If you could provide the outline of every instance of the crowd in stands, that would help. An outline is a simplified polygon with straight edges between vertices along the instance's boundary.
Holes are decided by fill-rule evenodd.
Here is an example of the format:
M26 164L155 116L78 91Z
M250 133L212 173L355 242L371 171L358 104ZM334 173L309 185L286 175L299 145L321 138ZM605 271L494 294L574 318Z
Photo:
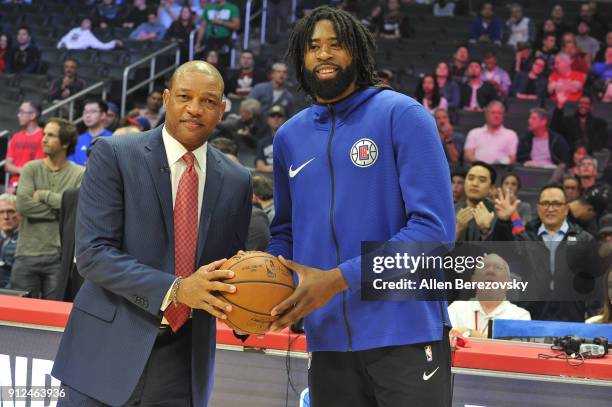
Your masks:
M520 3L482 1L471 11L469 1L398 0L374 1L298 0L298 17L320 4L329 4L352 12L374 33L381 48L393 44L378 64L381 83L414 97L433 115L449 165L456 211L457 241L602 242L598 256L609 259L612 250L611 181L612 32L602 4L592 1L580 4L576 20L565 17L566 3L552 5L544 20L532 17ZM282 47L273 48L280 53L239 49L237 40L244 26L242 5L231 1L129 0L71 1L89 10L74 28L58 34L54 46L63 50L109 50L126 47L132 42L179 41L185 61L189 34L196 29L195 47L204 51L195 55L217 67L224 79L228 111L209 139L210 144L257 174L254 178L253 212L246 248L264 251L269 238L269 226L274 214L272 178L274 135L280 126L310 102L297 88L282 57ZM11 136L3 168L10 177L4 194L0 195L1 252L0 287L26 290L48 299L71 300L80 279L70 260L64 268L59 254L65 238L74 231L59 232L67 215L63 211L62 193L78 188L84 167L97 139L149 130L164 122L163 85L158 83L140 104L137 99L121 118L116 95L110 94L107 101L88 97L80 100L80 131L65 119L42 120L40 101L21 99L17 114L20 130ZM456 300L449 309L455 333L486 337L489 319L498 318L569 321L612 322L610 311L612 279L599 275L597 295L587 301L512 304L501 292L495 298L478 291L473 298ZM414 48L426 18L452 19L464 16L464 38L448 40L453 49L405 82L409 59L392 66L393 54L401 54L402 43ZM14 32L2 32L4 19L0 19L0 75L45 74L31 25L17 26ZM52 77L45 95L48 101L64 100L91 85L80 75L80 60L68 55L61 61L63 71ZM268 35L271 45L280 44L290 29L288 2L270 2ZM569 276L547 253L547 244L537 246L542 251L539 277L551 291L565 289ZM516 278L516 272L499 254L487 257L485 270L472 276L475 281L486 279L488 271L501 280ZM412 7L429 5L424 19L411 14ZM237 50L237 67L230 66L230 49Z

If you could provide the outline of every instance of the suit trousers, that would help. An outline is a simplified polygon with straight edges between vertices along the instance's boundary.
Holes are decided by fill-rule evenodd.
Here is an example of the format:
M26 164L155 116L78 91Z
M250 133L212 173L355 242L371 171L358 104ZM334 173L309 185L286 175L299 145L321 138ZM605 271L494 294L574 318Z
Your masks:
M123 407L192 407L191 376L191 352L192 336L191 321L188 321L177 333L163 336L158 336L144 370L131 396ZM91 398L62 383L66 396L58 403L56 407L103 407L107 405Z

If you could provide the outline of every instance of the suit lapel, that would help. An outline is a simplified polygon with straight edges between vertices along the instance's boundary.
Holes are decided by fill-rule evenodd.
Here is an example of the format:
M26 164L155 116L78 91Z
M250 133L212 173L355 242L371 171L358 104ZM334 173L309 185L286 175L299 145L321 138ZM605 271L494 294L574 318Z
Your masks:
M206 180L200 218L199 231L200 237L198 241L197 258L197 264L201 264L200 263L209 233L212 216L214 215L218 200L223 184L223 173L221 169L221 161L214 150L210 145L207 149Z
M170 175L166 152L164 147L161 126L156 129L155 133L151 135L149 143L145 147L145 158L147 162L149 171L153 181L162 210L166 231L170 242L174 242L173 216L172 195Z

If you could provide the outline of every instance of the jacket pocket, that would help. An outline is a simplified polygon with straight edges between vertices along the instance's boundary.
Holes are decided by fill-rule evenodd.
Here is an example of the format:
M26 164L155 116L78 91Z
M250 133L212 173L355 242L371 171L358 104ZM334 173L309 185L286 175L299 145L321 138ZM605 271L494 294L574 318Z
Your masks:
M81 288L72 306L88 314L107 322L112 322L115 317L117 309L117 305L111 301L106 293L103 289L99 288L91 283L86 283Z

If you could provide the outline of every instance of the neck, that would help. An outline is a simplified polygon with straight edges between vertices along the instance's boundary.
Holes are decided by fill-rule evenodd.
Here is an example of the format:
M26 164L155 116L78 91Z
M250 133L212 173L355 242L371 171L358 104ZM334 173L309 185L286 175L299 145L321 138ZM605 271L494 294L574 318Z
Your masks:
M533 71L530 71L528 76L529 76L530 79L536 79L538 76L538 74Z
M261 205L262 209L265 209L273 204L273 199L265 201L262 200L258 203Z
M101 133L104 129L103 125L102 124L98 124L97 126L90 128L88 128L88 130L89 134L95 137L96 136Z
M467 198L466 201L468 207L474 208L484 199Z
M54 170L58 170L62 168L66 165L68 161L67 160L65 150L61 153L56 154L58 155L48 156L44 159L45 163L50 169Z
M487 124L487 127L489 131L494 132L501 128L501 125L494 126L489 124Z
M245 72L251 72L253 71L253 67L248 67L250 68L242 68L242 71Z
M24 129L27 134L32 134L38 131L39 127L37 123L35 122L29 122L25 127L25 129Z
M549 234L556 234L560 229L563 223L563 221L561 224L555 225L544 225L546 230Z
M470 81L471 85L479 85L481 84L481 80L480 77L475 77L477 78L472 78Z
M595 176L581 176L581 184L583 188L583 189L587 189L591 187L595 184Z
M501 300L481 300L479 301L481 305L481 306L487 315L489 314L497 308L504 300L503 299ZM478 294L477 297L478 299Z
M438 84L440 88L444 87L445 84L447 80L447 77L442 76L438 76L437 78Z
M279 90L284 88L283 83L275 81L272 81L272 88L275 90Z
M347 97L356 91L357 87L355 82L353 82L342 94L335 98L331 99L323 99L316 95L316 99L317 103L322 104L331 104L343 99Z
M541 128L533 131L534 136L537 138L548 138L548 130L545 128Z

